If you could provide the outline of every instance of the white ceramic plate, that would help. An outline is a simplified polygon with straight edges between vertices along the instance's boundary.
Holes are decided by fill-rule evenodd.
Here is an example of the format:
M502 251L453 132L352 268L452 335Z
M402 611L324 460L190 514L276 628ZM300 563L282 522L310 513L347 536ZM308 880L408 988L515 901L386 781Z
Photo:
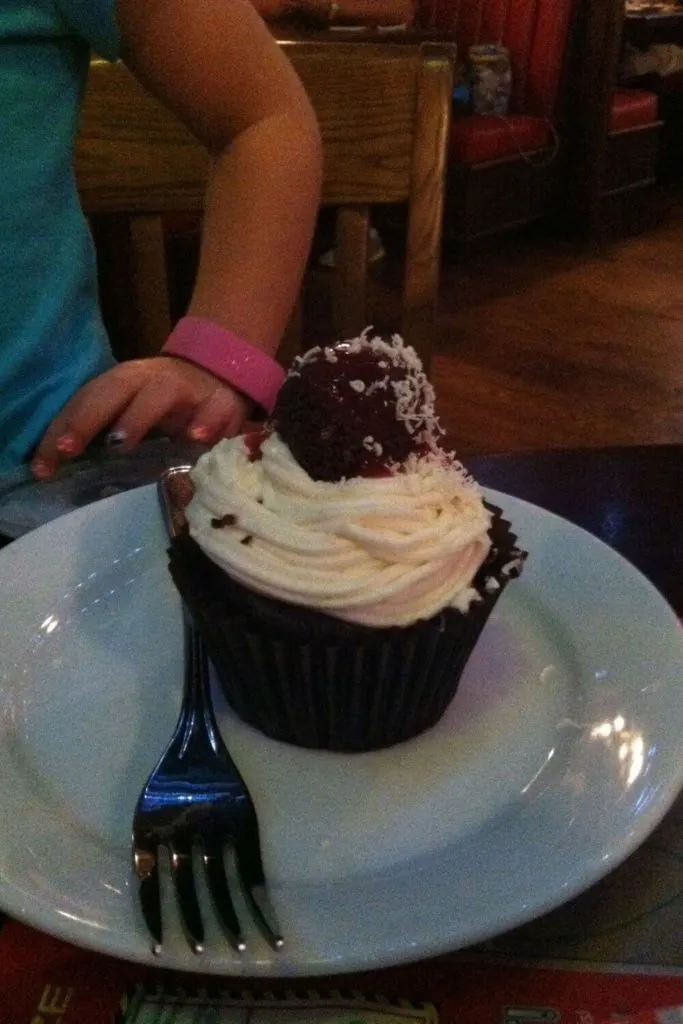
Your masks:
M0 906L19 919L77 944L133 960L230 975L310 975L386 965L462 947L522 923L570 898L612 869L642 842L666 812L683 782L683 632L668 604L630 564L587 533L534 506L492 491L488 496L504 508L530 555L523 577L508 587L477 646L452 707L432 732L389 751L348 757L300 750L265 739L219 707L221 729L252 790L261 822L266 871L287 943L276 955L256 936L241 958L218 943L199 959L188 951L173 920L162 958L154 961L138 908L130 867L130 822L137 795L173 729L182 677L180 606L165 569L165 537L152 486L100 501L40 528L0 552L0 596L3 612L0 670Z

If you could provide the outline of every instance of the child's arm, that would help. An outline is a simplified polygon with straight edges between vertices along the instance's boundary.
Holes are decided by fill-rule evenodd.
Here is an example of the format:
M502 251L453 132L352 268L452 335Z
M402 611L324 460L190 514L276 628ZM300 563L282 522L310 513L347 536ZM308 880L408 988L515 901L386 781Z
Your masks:
M117 0L124 59L141 81L194 130L215 156L207 197L198 277L189 312L201 332L201 320L208 321L210 358L206 358L207 335L193 348L192 331L183 331L182 343L170 346L186 358L164 356L121 364L82 388L53 422L37 451L33 472L40 476L52 475L61 460L81 453L96 434L107 429L126 436L120 448L133 447L155 424L205 441L240 428L248 403L231 385L230 353L242 353L241 339L265 353L275 353L299 288L317 212L322 176L321 142L315 117L297 75L248 0ZM225 373L216 361L225 337ZM237 388L243 384L237 369ZM210 323L220 328L212 335Z

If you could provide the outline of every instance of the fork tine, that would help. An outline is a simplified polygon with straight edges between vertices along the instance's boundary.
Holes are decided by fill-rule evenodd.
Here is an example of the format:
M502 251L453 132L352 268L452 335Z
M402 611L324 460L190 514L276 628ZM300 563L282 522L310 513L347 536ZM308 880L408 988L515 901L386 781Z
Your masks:
M206 872L208 886L216 913L226 933L231 946L239 953L246 951L246 943L243 937L241 927L230 893L225 867L222 845L218 842L204 839L203 860Z
M238 871L252 915L270 946L275 950L281 949L284 943L277 917L267 892L258 839L258 837L240 841L235 844L235 857Z
M139 881L139 900L146 926L154 941L152 950L155 955L159 955L162 947L162 924L160 891L157 854L158 850L151 845L147 845L138 840L134 855L134 868Z
M192 859L192 849L190 844L185 844L176 836L169 840L168 845L171 876L182 923L189 943L193 951L198 954L204 952L204 929L197 894Z

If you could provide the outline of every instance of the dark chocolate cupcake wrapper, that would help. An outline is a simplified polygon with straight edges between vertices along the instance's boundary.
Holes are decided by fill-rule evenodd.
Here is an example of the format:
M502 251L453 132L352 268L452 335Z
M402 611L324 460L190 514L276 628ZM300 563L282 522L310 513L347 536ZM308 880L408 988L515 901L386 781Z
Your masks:
M187 535L173 541L169 569L201 633L231 708L243 719L272 738L304 747L347 752L369 751L403 742L436 724L454 698L464 667L507 581L519 573L524 556L500 511L493 508L492 550L473 583L481 595L465 615L451 608L410 626L377 629L344 622L322 613L286 604L249 591L220 571Z

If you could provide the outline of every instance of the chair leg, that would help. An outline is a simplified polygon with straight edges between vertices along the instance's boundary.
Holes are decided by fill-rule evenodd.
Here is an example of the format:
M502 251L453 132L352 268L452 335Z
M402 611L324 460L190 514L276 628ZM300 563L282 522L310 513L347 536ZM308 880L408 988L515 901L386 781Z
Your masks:
M137 321L138 325L136 343L137 355L145 356L158 354L170 332L171 322L163 220L160 215L139 215L131 218L131 253L132 275L135 292Z
M130 276L131 252L129 216L107 214L93 217L90 221L97 255L99 294L103 318L115 357L120 361L138 357L136 341L138 329L135 292Z
M302 299L301 294L297 300L290 317L276 355L277 359L283 367L289 368L294 358L302 352L303 324Z
M368 250L369 208L365 206L349 206L338 209L336 225L336 264L333 286L333 320L336 337L330 341L347 339L358 335L366 325L367 265Z

